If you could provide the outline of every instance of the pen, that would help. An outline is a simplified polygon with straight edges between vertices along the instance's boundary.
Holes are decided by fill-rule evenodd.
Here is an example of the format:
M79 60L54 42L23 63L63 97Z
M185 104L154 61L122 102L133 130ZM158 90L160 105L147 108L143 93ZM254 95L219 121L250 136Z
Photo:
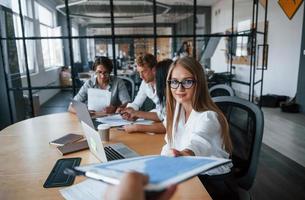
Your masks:
M117 130L121 131L125 131L126 130L122 127L118 127Z
M98 174L95 170L91 171L87 171L85 172L75 169L67 168L65 169L64 170L64 174L74 176L85 176L92 179L103 182L110 184L117 185L120 183L120 180L114 177L109 176L109 172L105 172L108 174L107 175L103 175L100 171ZM111 172L110 173L111 175Z
M120 112L119 114L121 115L128 114L128 112Z

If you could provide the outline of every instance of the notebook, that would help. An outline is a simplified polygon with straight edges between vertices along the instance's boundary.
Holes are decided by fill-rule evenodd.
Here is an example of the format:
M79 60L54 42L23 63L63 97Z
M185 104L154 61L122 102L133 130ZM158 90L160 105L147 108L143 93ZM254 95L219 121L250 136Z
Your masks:
M65 144L67 145L57 147L58 151L63 155L65 155L71 153L77 152L82 150L89 149L89 148L88 144L86 140L82 140L84 141L74 142L76 143Z
M70 133L64 136L54 140L50 142L49 143L53 145L59 146L63 146L67 144L72 143L76 141L80 140L84 137L81 135Z

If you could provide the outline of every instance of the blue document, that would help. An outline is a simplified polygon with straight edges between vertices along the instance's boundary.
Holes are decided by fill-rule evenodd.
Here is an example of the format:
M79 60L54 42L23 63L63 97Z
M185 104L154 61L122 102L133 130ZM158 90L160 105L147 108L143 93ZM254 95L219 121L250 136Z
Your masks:
M123 174L130 171L136 171L145 174L149 176L149 183L146 188L146 190L151 191L155 191L162 190L169 186L169 185L176 184L199 174L201 173L225 164L231 163L232 160L207 157L195 157L191 156L181 157L175 157L161 156L146 156L128 159L121 160L98 164L80 167L76 167L77 170L84 172L86 176L103 181L109 183L114 184L118 184Z

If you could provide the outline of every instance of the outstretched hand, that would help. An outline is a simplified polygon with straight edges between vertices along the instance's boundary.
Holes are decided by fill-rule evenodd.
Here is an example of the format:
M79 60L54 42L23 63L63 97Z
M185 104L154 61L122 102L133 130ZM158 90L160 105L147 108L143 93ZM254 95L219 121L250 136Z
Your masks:
M185 149L181 151L177 150L173 148L172 147L171 152L172 156L176 157L183 156L195 156L194 152L188 149Z
M148 177L144 175L137 172L130 172L126 174L125 174L121 180L119 185L115 186L109 186L109 188L105 194L105 199L114 200L118 200L122 199L127 200L141 200L150 199L148 196L146 199L145 191L145 187L148 183ZM175 185L168 187L164 192L163 192L154 196L153 197L154 200L167 200L172 197L176 189Z

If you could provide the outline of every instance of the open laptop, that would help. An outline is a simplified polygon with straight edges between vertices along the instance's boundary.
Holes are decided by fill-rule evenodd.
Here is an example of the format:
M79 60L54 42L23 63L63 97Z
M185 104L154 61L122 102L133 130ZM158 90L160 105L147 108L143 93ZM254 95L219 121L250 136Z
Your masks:
M81 121L82 127L89 146L90 151L102 162L105 162L113 160L117 160L127 158L136 157L140 155L125 145L121 143L117 143L113 144L105 145L101 142L101 139L99 133L93 128L83 121Z
M78 101L72 100L72 105L73 107L76 111L77 117L78 115L79 120L84 122L96 130L97 130L98 125L102 123L95 120L97 119L92 119L90 115L86 104L83 103Z

